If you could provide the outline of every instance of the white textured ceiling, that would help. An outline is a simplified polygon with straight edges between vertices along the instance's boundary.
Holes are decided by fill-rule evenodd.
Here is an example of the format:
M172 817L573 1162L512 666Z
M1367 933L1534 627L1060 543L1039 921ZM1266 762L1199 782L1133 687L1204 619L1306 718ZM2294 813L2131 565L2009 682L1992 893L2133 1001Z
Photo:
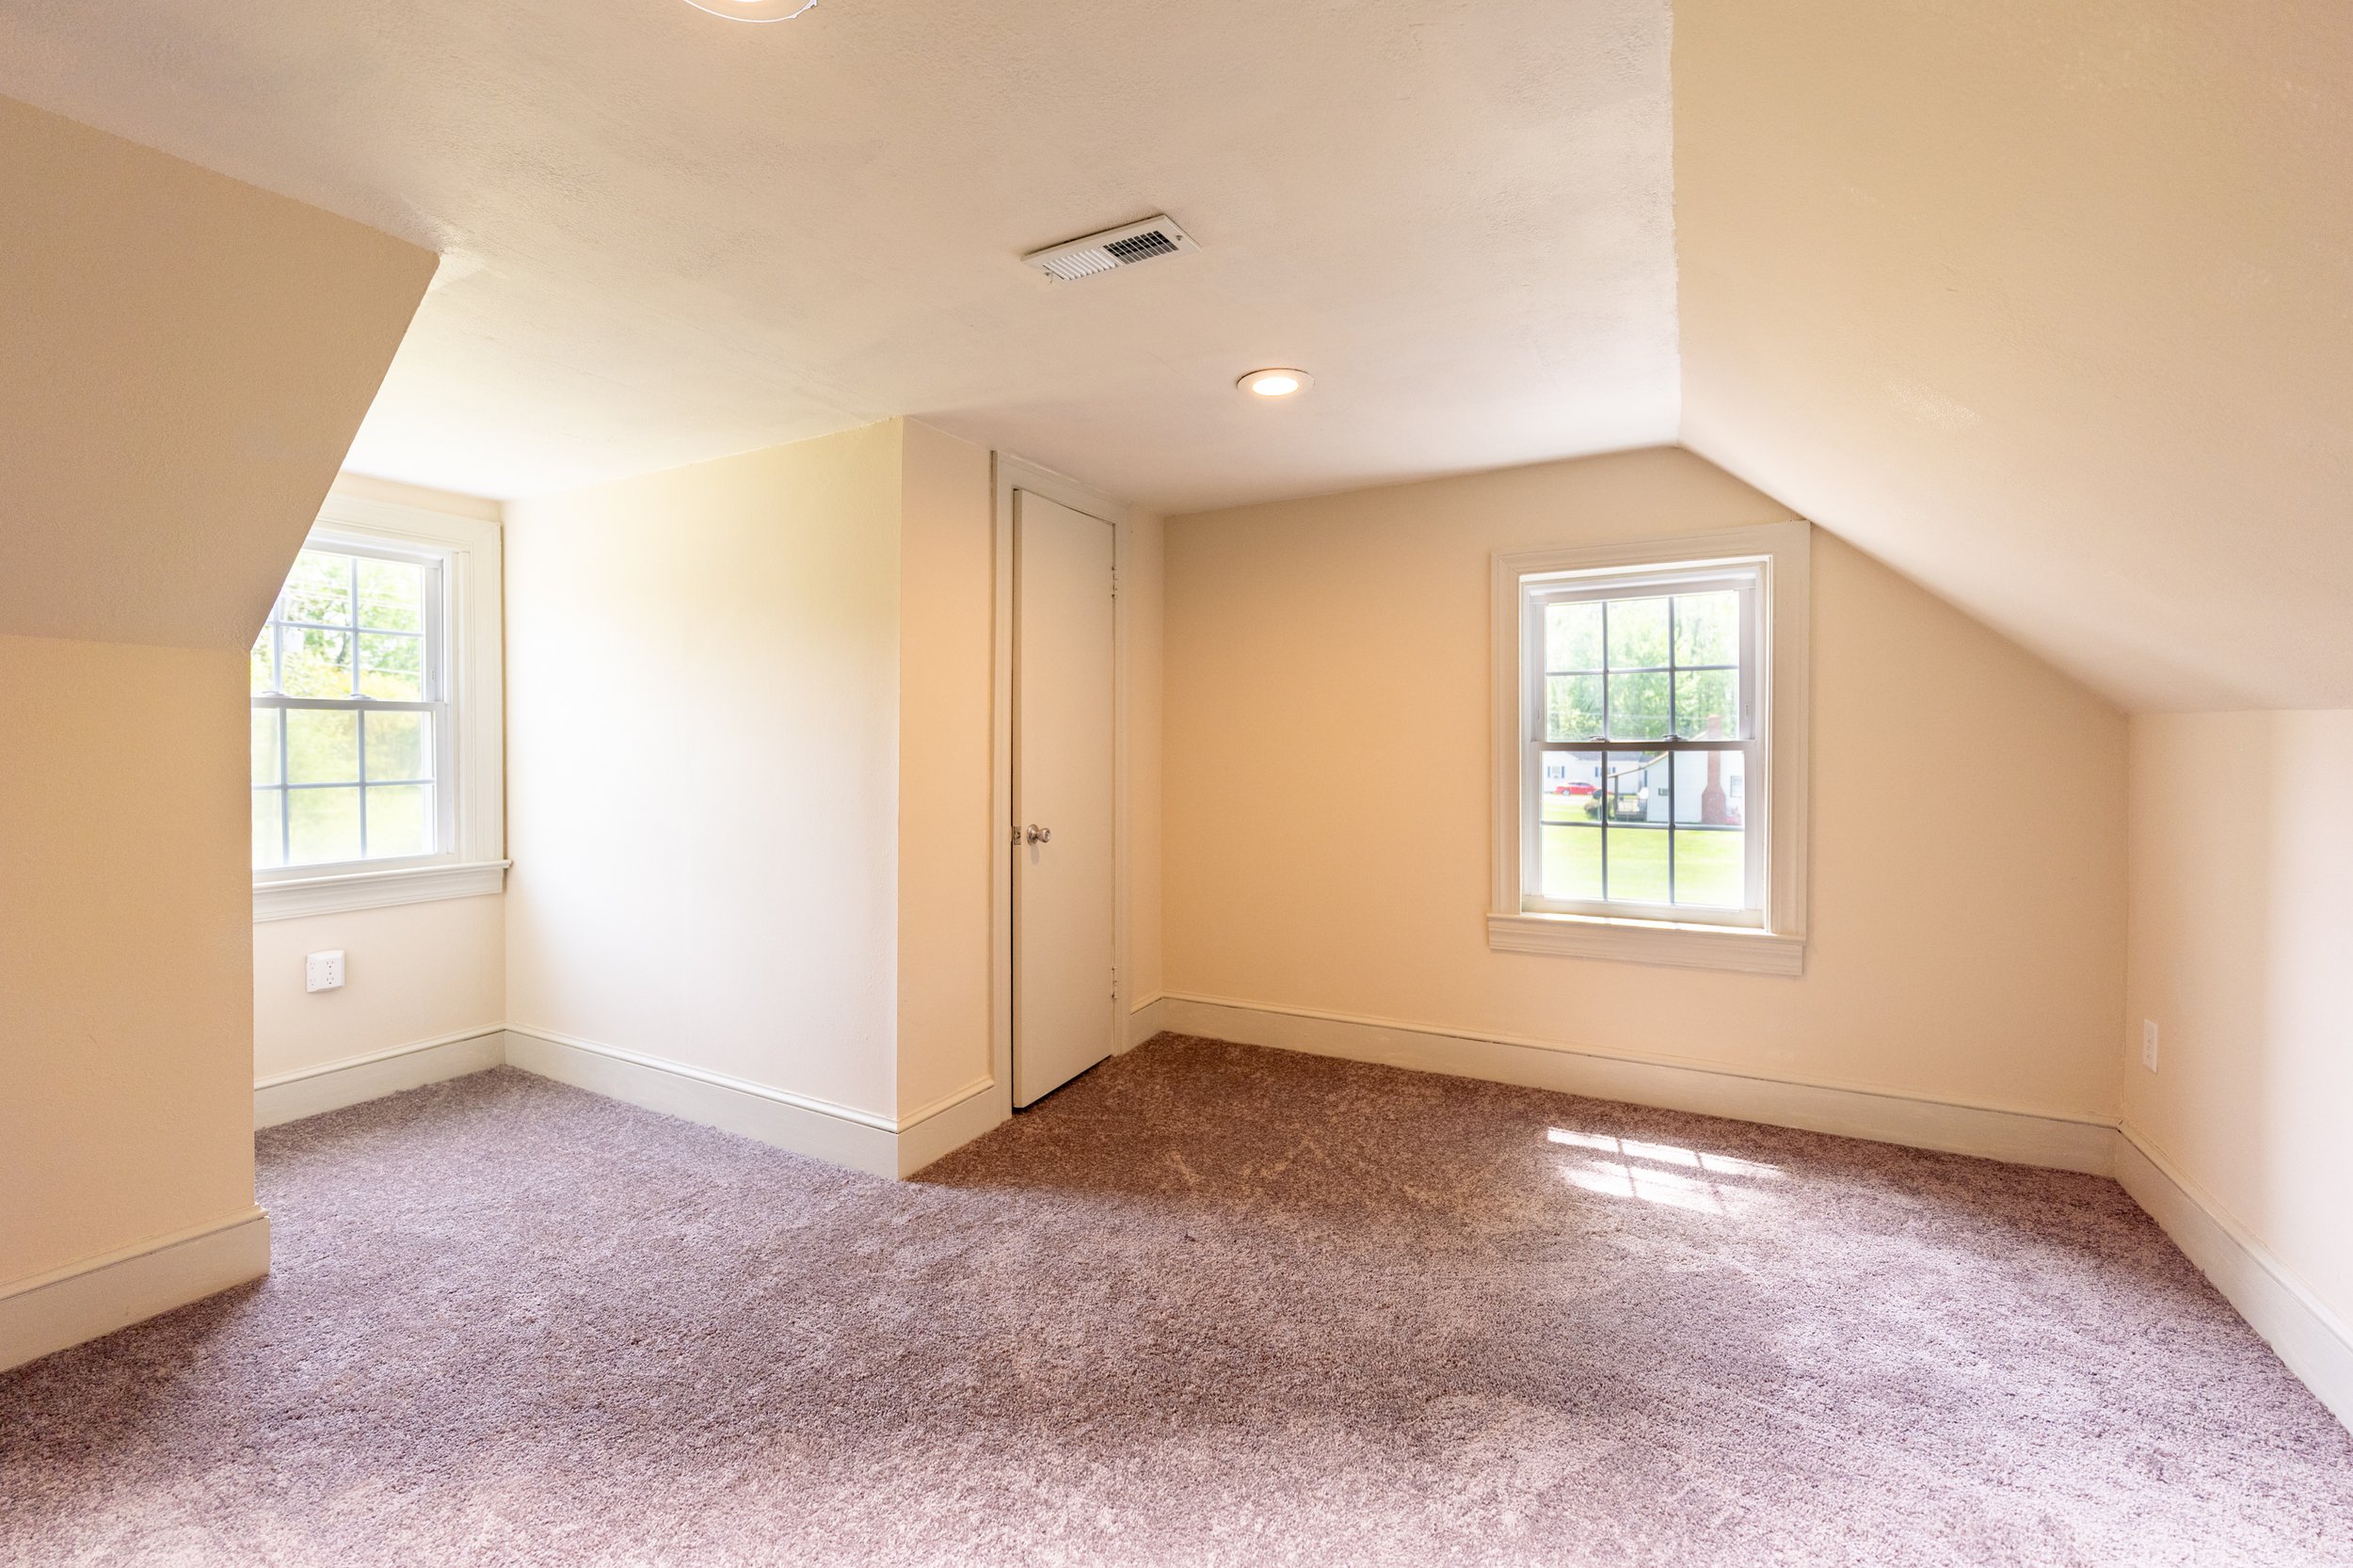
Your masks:
M0 11L0 91L431 246L445 261L350 459L359 471L500 498L546 491L911 414L1170 511L1674 440L1679 413L1665 0L1209 0L1160 6L1048 0L827 0L803 20L765 27L721 21L675 0L14 0ZM1203 251L1075 284L1052 285L1017 264L1022 251L1164 209L1187 226ZM1238 373L1266 363L1307 366L1319 380L1295 405L1252 405L1230 388Z

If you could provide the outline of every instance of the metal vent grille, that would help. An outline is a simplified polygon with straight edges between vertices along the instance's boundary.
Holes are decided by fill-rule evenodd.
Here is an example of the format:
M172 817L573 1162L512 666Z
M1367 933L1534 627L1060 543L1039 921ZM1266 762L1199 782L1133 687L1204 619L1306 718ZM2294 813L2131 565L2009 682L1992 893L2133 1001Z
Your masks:
M1160 255L1176 253L1177 246L1163 233L1156 230L1145 233L1108 244L1102 248L1123 265Z
M1165 214L1136 223L1080 237L1027 254L1022 260L1058 280L1067 281L1198 248L1197 245Z

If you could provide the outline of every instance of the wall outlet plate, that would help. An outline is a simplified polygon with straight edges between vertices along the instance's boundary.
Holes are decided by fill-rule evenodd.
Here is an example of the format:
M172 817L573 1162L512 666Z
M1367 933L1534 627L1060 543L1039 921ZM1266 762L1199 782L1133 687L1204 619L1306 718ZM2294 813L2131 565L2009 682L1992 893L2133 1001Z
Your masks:
M345 956L343 949L309 953L306 959L306 991L314 992L341 987L344 984Z
M2159 1068L2159 1026L2154 1020L2143 1019L2142 1029L2141 1059L2144 1068L2153 1074Z

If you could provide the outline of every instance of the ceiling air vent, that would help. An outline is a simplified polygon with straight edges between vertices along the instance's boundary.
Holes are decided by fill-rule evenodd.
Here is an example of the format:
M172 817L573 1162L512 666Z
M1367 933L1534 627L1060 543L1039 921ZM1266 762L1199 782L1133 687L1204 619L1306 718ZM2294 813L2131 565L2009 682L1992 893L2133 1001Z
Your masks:
M1022 260L1058 280L1065 281L1199 248L1194 242L1165 214L1143 221L1069 240L1025 255Z

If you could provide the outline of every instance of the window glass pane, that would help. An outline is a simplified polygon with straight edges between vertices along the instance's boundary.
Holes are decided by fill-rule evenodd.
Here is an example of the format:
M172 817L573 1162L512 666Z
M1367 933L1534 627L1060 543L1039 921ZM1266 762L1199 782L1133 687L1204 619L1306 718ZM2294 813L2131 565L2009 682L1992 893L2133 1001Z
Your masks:
M1552 752L1540 753L1539 818L1545 823L1598 824L1601 754L1597 752Z
M366 712L361 718L365 728L365 763L369 781L383 780L422 779L432 777L428 751L429 742L428 714L417 712Z
M1670 806L1669 753L1656 751L1612 751L1607 754L1605 798L1610 823L1652 823L1663 825L1669 821Z
M1678 829L1674 836L1674 904L1722 908L1739 908L1745 905L1745 834L1738 830Z
M1746 757L1739 751L1721 752L1685 752L1676 754L1673 797L1674 820L1677 824L1724 827L1744 825Z
M1746 906L1745 816L1745 755L1739 752L1678 753L1675 763L1674 817L1677 824L1674 851L1674 901L1680 904L1735 908Z
M1596 670L1602 667L1602 635L1603 609L1599 600L1570 603L1556 603L1545 606L1546 670Z
M262 629L249 654L249 692L255 696L275 691L274 652L274 628L266 623Z
M361 857L359 790L355 788L293 790L286 792L291 844L290 865L358 859Z
M1614 600L1608 602L1608 637L1609 667L1612 670L1647 667L1663 668L1669 664L1669 601L1664 598L1634 600Z
M344 554L307 549L299 553L281 595L280 616L286 620L346 626L352 625L351 576L353 558Z
M358 571L360 625L366 629L415 632L424 631L424 568L419 564L359 557Z
M423 637L361 633L359 638L360 669L359 689L363 695L388 700L422 700L423 696Z
M1738 711L1738 675L1737 670L1678 672L1675 676L1675 736L1686 739L1741 738Z
M352 635L349 632L291 627L280 629L281 690L287 696L345 698L352 695Z
M1547 898L1598 902L1603 896L1601 874L1601 831L1598 826L1547 825L1538 829L1542 837L1542 895Z
M288 782L295 784L357 782L359 778L358 713L345 710L294 710L285 711Z
M432 852L428 785L405 785L389 787L370 787L367 792L367 857L376 858L423 855Z
M1671 753L1615 751L1607 754L1603 799L1609 824L1607 840L1607 896L1612 901L1669 903L1668 873Z
M250 781L256 785L280 783L279 709L251 709Z
M1595 675L1547 676L1547 740L1587 740L1604 735L1604 716L1602 711L1604 677Z
M1609 679L1609 738L1623 740L1664 739L1670 734L1671 717L1669 709L1672 677L1668 672L1660 671L1636 674L1612 674Z
M1732 589L1677 596L1674 601L1674 662L1680 666L1738 664L1738 594Z
M1613 825L1608 835L1608 896L1612 902L1670 903L1668 862L1670 832L1662 825Z
M282 848L280 820L284 792L277 790L258 789L252 792L252 865L257 869L274 867L281 863Z

